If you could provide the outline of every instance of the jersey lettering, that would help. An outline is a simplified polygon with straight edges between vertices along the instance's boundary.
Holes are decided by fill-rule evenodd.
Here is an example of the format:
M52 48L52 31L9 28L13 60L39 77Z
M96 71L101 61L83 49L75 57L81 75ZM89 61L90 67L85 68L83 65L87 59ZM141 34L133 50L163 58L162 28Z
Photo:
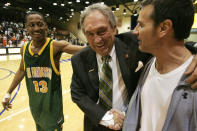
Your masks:
M28 67L27 69L26 67L27 77L30 78L49 78L51 81L52 73L52 69L48 67Z

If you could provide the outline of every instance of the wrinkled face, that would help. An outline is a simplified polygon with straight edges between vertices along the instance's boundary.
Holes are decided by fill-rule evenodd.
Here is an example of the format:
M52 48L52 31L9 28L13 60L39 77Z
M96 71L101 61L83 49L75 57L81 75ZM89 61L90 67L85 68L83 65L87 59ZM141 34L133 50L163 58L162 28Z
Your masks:
M144 7L140 11L138 19L138 23L133 32L133 34L137 36L139 41L139 49L143 52L152 53L160 47L159 42L157 38L158 34L158 28L156 27L154 27L154 22L152 18L151 20L151 15L154 9L152 5L148 5Z
M90 46L94 51L102 56L105 56L109 54L113 46L114 42L114 36L116 32L116 27L112 28L107 18L103 14L98 11L94 11L85 17L83 24L84 28L84 33Z
M45 39L46 36L47 26L42 17L43 16L41 16L38 14L32 14L27 17L26 28L29 34L32 38L32 40L36 41L40 41L44 39Z

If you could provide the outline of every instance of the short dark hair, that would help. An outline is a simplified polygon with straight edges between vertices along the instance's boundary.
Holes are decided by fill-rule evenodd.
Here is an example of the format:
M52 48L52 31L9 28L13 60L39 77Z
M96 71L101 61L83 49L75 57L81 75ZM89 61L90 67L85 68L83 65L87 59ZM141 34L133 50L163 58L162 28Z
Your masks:
M40 15L45 23L46 23L46 19L45 18L40 12L35 11L31 11L27 13L25 17L25 24L27 21L28 16L36 14Z
M154 23L155 26L159 25L162 22L167 19L169 19L171 20L173 24L174 34L176 39L178 40L182 40L188 37L189 37L191 28L193 24L194 18L194 8L192 2L192 0L144 0L141 5L143 6L152 5L154 6L154 10L151 17L153 19Z

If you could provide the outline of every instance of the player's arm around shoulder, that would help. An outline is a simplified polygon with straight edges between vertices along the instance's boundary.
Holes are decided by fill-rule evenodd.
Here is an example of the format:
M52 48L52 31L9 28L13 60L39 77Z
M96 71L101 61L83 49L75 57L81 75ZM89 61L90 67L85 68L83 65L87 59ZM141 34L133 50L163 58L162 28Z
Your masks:
M7 111L10 107L11 109L11 104L9 102L11 98L11 94L13 91L22 80L24 78L25 72L24 66L23 53L24 45L20 50L21 54L22 58L21 56L21 61L18 69L10 86L8 90L3 99L2 104L3 106Z
M61 53L65 52L66 53L73 54L83 49L85 47L83 46L73 45L70 43L66 41L61 40L63 41L55 41L54 39L53 44L54 55L55 54L61 52Z

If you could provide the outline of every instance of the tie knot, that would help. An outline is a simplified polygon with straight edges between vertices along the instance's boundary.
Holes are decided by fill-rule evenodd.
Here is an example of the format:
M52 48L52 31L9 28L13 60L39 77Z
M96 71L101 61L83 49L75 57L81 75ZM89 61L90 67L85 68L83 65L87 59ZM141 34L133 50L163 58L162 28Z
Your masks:
M101 58L104 63L108 63L111 59L111 56L109 55L105 56L101 56L103 57Z

